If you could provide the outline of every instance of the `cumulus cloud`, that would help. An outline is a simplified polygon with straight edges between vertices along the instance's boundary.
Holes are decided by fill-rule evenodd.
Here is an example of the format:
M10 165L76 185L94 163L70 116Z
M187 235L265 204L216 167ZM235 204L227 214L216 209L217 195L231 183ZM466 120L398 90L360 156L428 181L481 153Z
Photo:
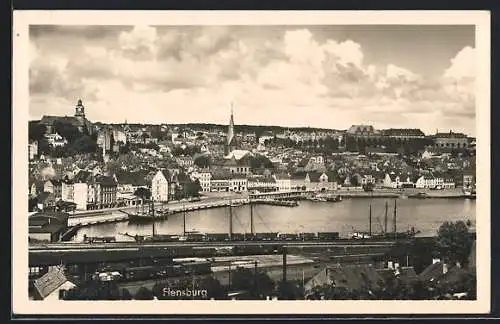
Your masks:
M444 77L453 79L458 80L469 78L474 78L476 74L476 50L470 46L466 46L453 58L451 59L449 68L444 71Z
M390 127L418 126L412 124L415 116L455 116L462 119L475 117L474 96L475 48L464 47L448 63L440 77L429 76L394 63L383 65L365 61L370 49L351 39L320 38L308 28L290 28L268 35L264 32L252 34L251 29L239 35L237 28L213 26L166 27L137 26L107 31L101 39L95 30L91 33L80 30L73 34L56 29L34 33L30 43L30 89L32 116L52 113L51 99L57 100L60 111L67 102L67 114L77 98L81 97L87 102L89 117L95 120L114 121L117 109L130 120L136 119L147 122L167 121L171 118L226 122L229 102L235 101L241 122L252 123L311 124L320 123L322 127L348 128L350 124L359 122L385 124L389 121L388 113L396 113L403 124ZM335 116L336 125L332 125L325 116ZM190 112L185 115L173 114L179 110ZM289 114L283 115L283 111L294 111L295 115ZM310 112L317 117L303 117Z

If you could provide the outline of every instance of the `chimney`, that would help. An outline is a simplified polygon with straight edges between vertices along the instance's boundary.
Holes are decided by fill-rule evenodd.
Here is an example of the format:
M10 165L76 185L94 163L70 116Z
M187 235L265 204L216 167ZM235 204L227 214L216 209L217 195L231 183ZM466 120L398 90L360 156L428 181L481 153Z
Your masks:
M443 263L443 274L446 274L448 271L448 265L445 263Z

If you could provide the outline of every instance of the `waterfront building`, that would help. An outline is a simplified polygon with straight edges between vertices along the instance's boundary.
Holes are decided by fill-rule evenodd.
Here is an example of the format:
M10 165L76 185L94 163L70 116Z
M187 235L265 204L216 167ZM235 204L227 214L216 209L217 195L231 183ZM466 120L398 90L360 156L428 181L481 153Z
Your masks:
M203 192L210 192L210 183L212 176L209 170L201 170L198 174L198 179Z
M241 174L248 175L251 173L251 169L249 161L249 157L251 156L251 152L241 150L237 150L231 152L226 158L222 165L222 168L232 174Z
M210 183L210 191L215 192L227 192L229 191L230 183L230 176L226 174L213 174Z
M229 180L229 191L236 192L242 192L247 191L248 185L248 180L245 175L241 174L232 174L230 179Z
M152 198L156 201L167 202L169 198L169 181L168 183L169 176L167 170L159 170L155 175L152 180L151 185L151 190Z
M268 192L278 191L278 185L276 179L272 177L266 177L260 176L262 177L253 177L249 179L248 180L248 191Z
M334 172L307 172L305 180L307 190L320 191L325 191L332 190L336 187L335 176Z
M89 197L89 189L87 183L78 182L73 184L73 201L76 205L76 209L79 210L86 210L88 209Z
M109 176L101 175L95 178L94 186L96 191L96 198L97 196L96 202L99 208L106 208L115 207L117 200L117 180L115 176Z
M393 172L389 173L386 173L385 177L382 183L382 186L386 188L398 189L401 188L411 188L416 186L416 183L418 178L416 178L410 174L397 174ZM435 180L426 180L427 182L424 181L425 184L430 183Z
M464 170L463 173L463 188L466 189L474 188L476 183L476 179L475 170Z
M282 174L273 175L274 179L275 179L278 190L279 191L291 191L292 189L292 183L291 176L287 174L282 173Z

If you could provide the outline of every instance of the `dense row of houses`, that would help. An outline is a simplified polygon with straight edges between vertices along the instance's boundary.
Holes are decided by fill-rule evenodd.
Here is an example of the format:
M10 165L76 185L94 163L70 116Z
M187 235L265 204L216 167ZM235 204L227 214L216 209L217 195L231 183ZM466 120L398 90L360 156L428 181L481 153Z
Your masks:
M99 175L95 175L87 171L81 171L72 179L66 177L60 180L56 179L51 179L44 181L33 181L30 186L30 193L31 197L37 197L38 210L54 210L60 201L69 203L73 203L76 209L85 210L115 207L117 204L117 189L118 183L115 176Z

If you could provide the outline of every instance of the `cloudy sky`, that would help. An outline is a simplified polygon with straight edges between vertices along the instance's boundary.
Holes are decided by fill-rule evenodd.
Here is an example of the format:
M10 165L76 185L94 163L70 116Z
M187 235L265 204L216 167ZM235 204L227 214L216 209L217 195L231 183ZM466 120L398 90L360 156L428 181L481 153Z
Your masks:
M52 26L30 26L30 118L37 119L44 115L71 115L78 97L83 100L90 121L166 123L201 122L228 123L231 102L234 102L235 124L270 124L288 126L306 126L345 129L354 124L370 124L378 128L421 128L425 133L453 130L475 135L475 105L474 88L476 55L473 26L350 26Z

